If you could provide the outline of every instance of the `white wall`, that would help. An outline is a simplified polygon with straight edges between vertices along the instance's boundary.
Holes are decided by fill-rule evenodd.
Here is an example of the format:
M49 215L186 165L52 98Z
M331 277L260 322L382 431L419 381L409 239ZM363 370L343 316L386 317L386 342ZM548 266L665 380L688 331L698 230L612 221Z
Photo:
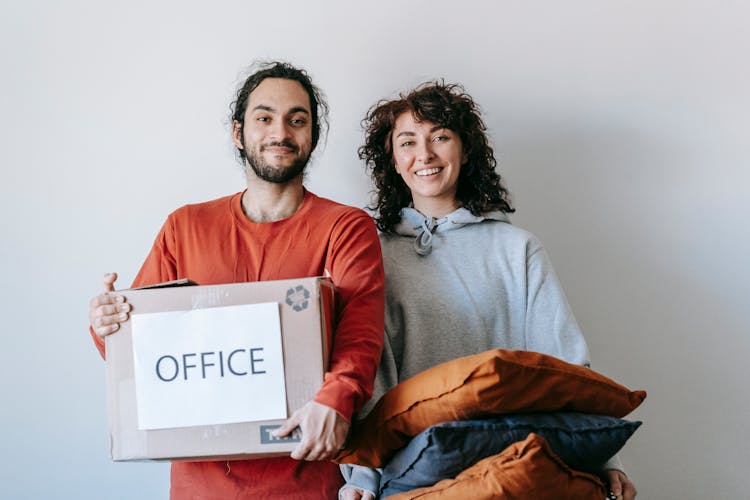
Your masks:
M750 123L748 6L743 2L640 1L498 2L473 1L285 2L114 2L41 0L4 3L0 9L0 137L2 244L0 248L3 357L0 370L2 442L0 497L11 499L106 499L167 498L169 468L163 464L114 464L109 461L104 406L103 365L87 335L87 305L105 271L119 270L123 287L133 278L166 214L178 206L238 191L244 186L240 167L234 160L225 116L241 71L256 57L281 58L306 67L328 95L334 113L327 147L310 172L309 185L316 193L359 206L367 203L369 184L355 151L362 138L359 121L373 101L435 76L462 83L482 106L502 167L519 209L514 222L535 232L545 243L589 341L596 369L629 386L649 390L649 399L633 416L646 422L621 454L644 499L745 498L750 438L744 422L750 413L745 359L750 351L749 201Z

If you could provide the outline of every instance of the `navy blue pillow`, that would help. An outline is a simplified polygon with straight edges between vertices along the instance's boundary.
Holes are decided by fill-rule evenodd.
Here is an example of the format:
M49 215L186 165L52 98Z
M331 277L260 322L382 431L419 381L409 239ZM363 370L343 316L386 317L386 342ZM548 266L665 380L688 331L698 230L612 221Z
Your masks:
M512 414L488 419L450 422L442 423L429 428L413 438L410 443L396 454L383 470L380 493L383 497L425 486L431 486L441 480L452 478L482 459L499 453L515 442L524 440L532 431L544 437L555 454L574 470L589 472L598 472L606 461L617 453L641 424L612 417L569 412L563 413Z

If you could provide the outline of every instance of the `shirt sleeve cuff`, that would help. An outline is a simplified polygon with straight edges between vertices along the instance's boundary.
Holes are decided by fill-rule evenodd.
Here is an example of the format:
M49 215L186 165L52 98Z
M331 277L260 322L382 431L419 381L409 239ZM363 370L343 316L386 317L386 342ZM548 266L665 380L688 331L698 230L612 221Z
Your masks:
M369 492L374 498L378 497L379 486L381 474L379 470L356 465L342 464L340 468L346 482L339 491L339 499L341 499L342 491L347 488L354 488L364 492Z
M334 379L333 377L329 378L327 373L326 379L314 398L315 401L333 409L338 413L346 420L350 422L354 412L355 402L355 390L339 380Z
M619 455L615 455L608 460L604 465L602 470L618 470L624 474L627 475L623 465L619 457Z
M92 326L90 326L89 331L93 341L102 358L106 360L105 345L104 340L97 335L94 331Z

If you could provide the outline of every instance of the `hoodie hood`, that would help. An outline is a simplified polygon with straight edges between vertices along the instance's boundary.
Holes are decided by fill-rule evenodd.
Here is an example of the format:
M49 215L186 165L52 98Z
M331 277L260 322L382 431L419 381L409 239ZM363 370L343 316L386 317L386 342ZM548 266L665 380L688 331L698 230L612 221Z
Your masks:
M400 210L401 220L394 228L396 234L408 237L415 237L414 248L419 255L425 256L431 253L433 234L437 232L444 232L459 228L469 224L477 223L487 220L494 220L509 223L508 215L499 211L489 212L476 217L470 211L462 207L439 219L424 216L414 208L407 207Z

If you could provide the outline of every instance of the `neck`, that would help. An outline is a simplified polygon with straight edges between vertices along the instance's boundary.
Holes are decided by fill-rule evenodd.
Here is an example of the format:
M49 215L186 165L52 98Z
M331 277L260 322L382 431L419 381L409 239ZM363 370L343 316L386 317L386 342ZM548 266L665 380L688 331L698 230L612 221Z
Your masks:
M461 204L458 200L452 197L447 199L423 198L414 197L413 202L415 209L425 216L437 219L444 217L459 208L460 208Z
M301 175L287 183L277 184L261 180L251 174L247 180L247 190L242 197L242 206L245 216L250 220L257 223L273 222L285 219L293 215L301 206L304 196L304 189Z

